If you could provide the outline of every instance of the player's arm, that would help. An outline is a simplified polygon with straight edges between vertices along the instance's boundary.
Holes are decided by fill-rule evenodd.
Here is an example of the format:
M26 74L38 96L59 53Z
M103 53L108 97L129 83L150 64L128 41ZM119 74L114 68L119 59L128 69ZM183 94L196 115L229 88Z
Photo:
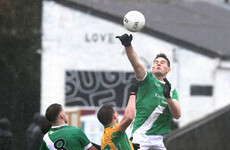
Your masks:
M129 101L127 107L126 107L124 115L119 125L119 131L124 132L131 123L135 116L135 103L136 95L130 95L129 97Z
M178 103L179 102L170 98L166 98L166 100L168 104L170 111L173 117L173 118L178 119L181 117L181 113L180 104Z
M180 103L179 105L178 101L172 99L170 95L171 87L171 86L166 78L162 79L165 81L165 85L163 91L164 96L168 104L169 109L173 117L173 118L178 119L181 117L181 112Z
M92 144L97 150L101 150L101 146L96 144L96 143L91 142Z
M120 42L121 40L122 45L126 46L125 47L126 53L129 60L134 70L136 78L139 79L143 79L146 73L146 69L144 67L141 63L136 52L134 50L131 44L132 39L132 35L125 34L121 36L117 36L116 38L119 38Z
M86 150L99 150L92 145L89 149Z
M127 107L126 107L124 115L119 125L119 131L124 132L131 123L133 120L135 116L135 112L136 98L136 94L138 90L138 87L140 83L139 81L135 81L131 86L131 90L128 103Z

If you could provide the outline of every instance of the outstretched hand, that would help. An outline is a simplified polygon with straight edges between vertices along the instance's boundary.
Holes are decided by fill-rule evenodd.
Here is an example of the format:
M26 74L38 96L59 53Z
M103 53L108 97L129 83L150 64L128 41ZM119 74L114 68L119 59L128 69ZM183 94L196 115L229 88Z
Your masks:
M170 94L171 88L171 86L169 82L166 78L162 79L165 81L164 90L163 88L163 93L165 98L171 98Z
M127 47L131 46L131 42L133 38L132 34L129 35L125 33L126 34L124 34L121 36L116 36L116 38L117 38L121 41L122 45L125 45L123 46Z

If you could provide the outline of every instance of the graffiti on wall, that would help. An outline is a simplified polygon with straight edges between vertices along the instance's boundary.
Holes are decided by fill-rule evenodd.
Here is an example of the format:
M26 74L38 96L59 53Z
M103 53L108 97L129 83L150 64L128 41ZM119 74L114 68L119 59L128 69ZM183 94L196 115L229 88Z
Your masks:
M66 72L65 95L65 105L68 106L97 106L110 105L114 107L126 107L129 94L129 90L131 83L131 81L135 78L134 73L130 72L98 72L88 71L70 70Z

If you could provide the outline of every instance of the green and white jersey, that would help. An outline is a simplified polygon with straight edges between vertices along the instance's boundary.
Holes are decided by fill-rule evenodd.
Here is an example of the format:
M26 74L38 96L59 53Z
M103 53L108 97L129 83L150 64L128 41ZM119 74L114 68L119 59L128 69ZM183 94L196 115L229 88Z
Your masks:
M171 125L172 117L170 110L169 110L167 102L163 94L164 82L162 82L156 79L153 75L148 72L147 72L146 76L141 83L138 89L136 104L136 114L133 125L132 134L135 132L136 133L143 133L147 135L160 135L168 133L172 130L170 129ZM179 101L178 100L178 95L176 90L172 87L171 91L172 99Z
M49 132L44 135L43 140L41 145L40 150L82 150L90 148L92 145L90 142L90 141L82 130L76 127L65 125L61 125L63 126L52 127L49 131Z

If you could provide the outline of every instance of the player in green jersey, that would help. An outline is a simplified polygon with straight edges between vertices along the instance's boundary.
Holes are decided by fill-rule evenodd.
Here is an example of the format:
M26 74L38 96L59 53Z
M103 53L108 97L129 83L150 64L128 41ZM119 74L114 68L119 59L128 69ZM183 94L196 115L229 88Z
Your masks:
M163 141L163 134L169 133L171 131L170 127L172 118L179 119L181 115L181 111L180 106L178 102L178 96L177 92L175 88L171 88L171 85L166 78L167 75L170 71L170 62L165 54L158 54L153 61L152 73L147 72L143 65L141 63L138 57L131 44L132 39L132 35L124 34L121 36L117 36L121 42L125 47L126 53L129 60L134 70L136 78L141 81L141 83L138 90L136 102L136 114L133 125L132 134L133 138L132 143L140 143L140 150L166 150Z
M82 130L76 127L70 126L67 125L67 121L66 116L64 110L60 104L52 104L47 108L46 113L45 115L47 120L51 123L52 126L50 130L44 135L40 150L85 150L83 149L92 150L96 150L96 149L91 143L83 131Z

